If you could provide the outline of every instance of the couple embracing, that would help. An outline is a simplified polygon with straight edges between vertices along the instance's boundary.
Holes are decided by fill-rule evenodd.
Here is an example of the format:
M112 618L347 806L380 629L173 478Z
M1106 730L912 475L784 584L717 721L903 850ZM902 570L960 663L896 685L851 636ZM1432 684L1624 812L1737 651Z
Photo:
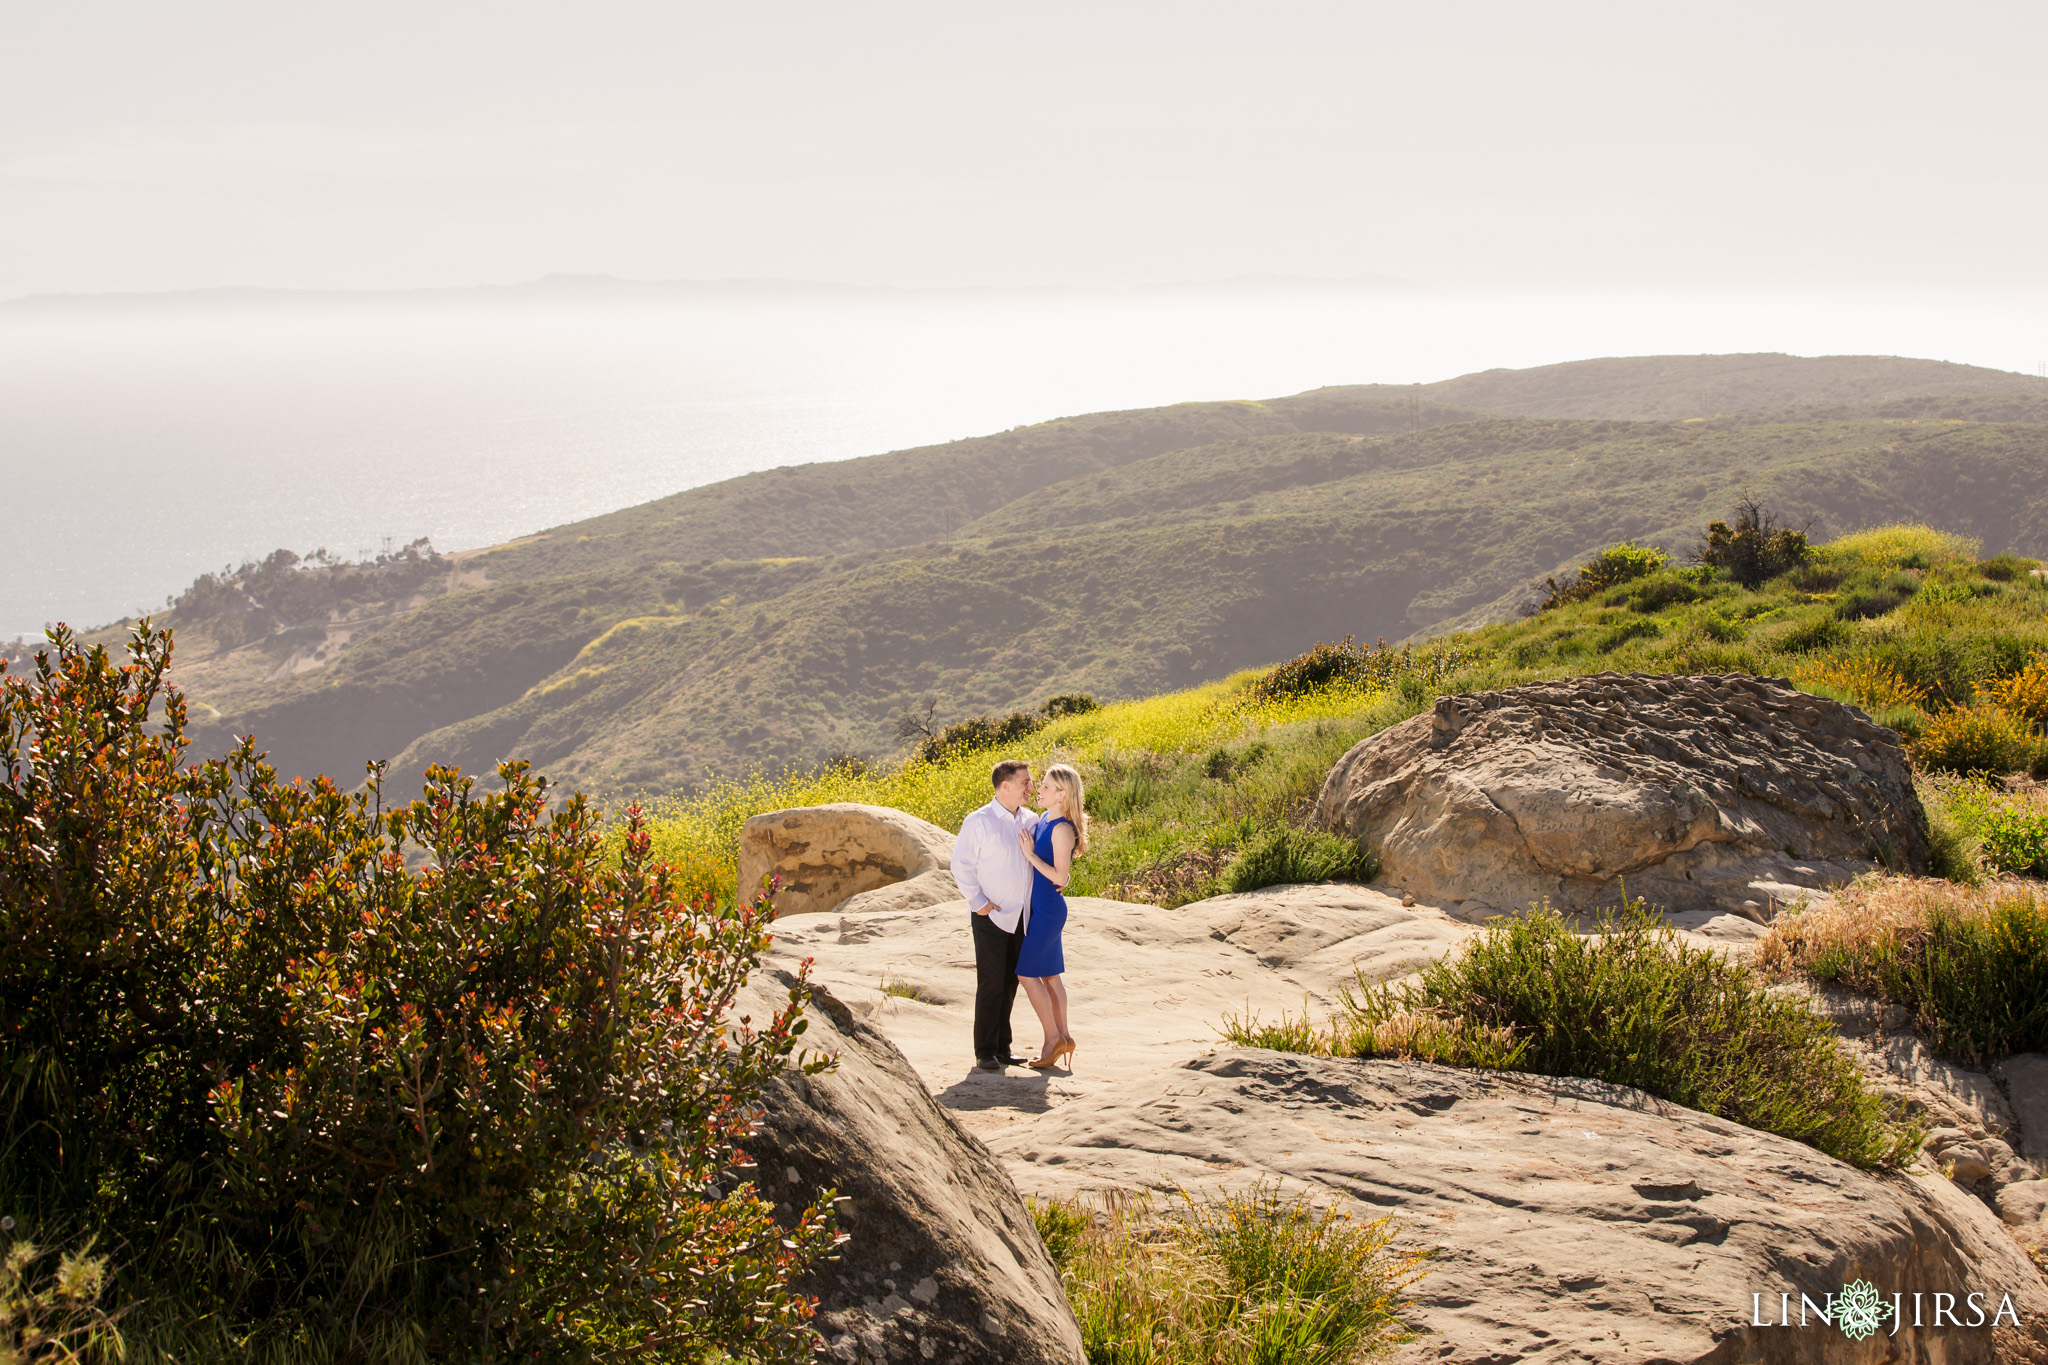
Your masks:
M951 868L969 907L976 960L977 984L973 1042L978 1068L996 1072L1015 1064L1046 1070L1073 1056L1077 1045L1068 1025L1062 936L1068 910L1062 892L1071 877L1073 859L1087 850L1083 784L1077 770L1063 763L1049 766L1035 789L1028 762L1012 759L997 763L992 772L993 800L966 817L956 842ZM1020 982L1039 1019L1044 1040L1038 1057L1029 1061L1012 1055L1010 1016ZM1029 808L1036 793L1044 813Z

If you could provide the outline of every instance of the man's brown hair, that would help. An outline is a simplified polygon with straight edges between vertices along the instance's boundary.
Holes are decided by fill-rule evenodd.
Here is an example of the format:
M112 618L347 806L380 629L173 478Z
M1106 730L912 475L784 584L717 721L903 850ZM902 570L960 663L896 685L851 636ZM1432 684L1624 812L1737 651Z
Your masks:
M992 770L991 779L992 787L998 788L1020 772L1028 773L1030 766L1026 760L1006 759L995 764Z

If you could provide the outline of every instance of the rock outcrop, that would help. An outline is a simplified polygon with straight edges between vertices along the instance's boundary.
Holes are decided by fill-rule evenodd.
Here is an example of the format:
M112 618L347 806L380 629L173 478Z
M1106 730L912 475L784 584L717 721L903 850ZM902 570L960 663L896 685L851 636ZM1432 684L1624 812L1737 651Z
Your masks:
M1083 1353L1078 1326L1028 1210L1001 1164L932 1099L918 1075L887 1039L822 989L809 1008L805 1047L837 1057L837 1070L815 1076L787 1075L766 1095L762 1131L747 1144L757 1189L791 1215L827 1187L838 1190L840 1227L851 1239L803 1288L818 1297L827 1361L937 1361L947 1365L1003 1361L1026 1365L1081 1365ZM758 980L753 1008L764 1016L794 978L768 970Z
M1923 814L1897 737L1852 708L1799 692L1783 681L1737 675L1692 677L1604 674L1437 700L1435 708L1359 743L1334 767L1320 794L1316 815L1323 827L1355 838L1380 856L1384 879L1463 916L1518 911L1542 899L1567 912L1616 903L1622 887L1676 913L1740 913L1761 922L1777 904L1849 879L1882 858L1901 870L1923 871L1927 855Z
M1987 1072L1940 1059L1913 1028L1911 1012L1898 1005L1828 985L1780 983L1776 990L1802 995L1830 1022L1866 1073L1874 1089L1927 1130L1922 1160L1996 1211L2018 1244L2039 1256L2048 1271L2048 1166L2040 1157L2048 1144L2048 1058L2026 1053L2009 1057Z
M1365 1217L1394 1214L1409 1248L1440 1248L1414 1294L1412 1360L1640 1362L2048 1362L2048 1285L1985 1205L1941 1176L1865 1174L1803 1145L1600 1082L1460 1070L1410 1062L1331 1059L1235 1049L1193 1061L1140 1085L1075 1101L991 1139L1028 1195L1232 1186L1270 1177ZM1858 1278L1903 1301L1907 1325L1858 1342L1811 1314L1798 1326L1802 1294L1820 1307ZM1983 1294L1977 1325L1932 1327L1933 1294L1952 1294L1959 1324L1971 1322L1967 1294ZM1995 1329L1990 1321L2009 1294L2011 1307ZM1923 1325L1911 1325L1918 1292Z
M910 908L955 898L959 894L949 872L955 836L933 824L889 807L841 803L764 813L747 819L742 832L737 881L742 896L758 894L764 878L773 874L782 880L776 899L777 917L832 911L862 893L889 887L896 899L875 908Z

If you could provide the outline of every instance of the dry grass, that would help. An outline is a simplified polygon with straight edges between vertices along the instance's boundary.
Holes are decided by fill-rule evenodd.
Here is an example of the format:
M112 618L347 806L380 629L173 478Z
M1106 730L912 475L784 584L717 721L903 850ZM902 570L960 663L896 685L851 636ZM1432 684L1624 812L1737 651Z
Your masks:
M1807 968L1833 954L1855 961L1867 960L1882 945L1925 933L1929 916L1938 909L1961 915L1981 915L1987 892L1942 880L1877 873L1859 879L1817 907L1780 915L1754 950L1753 962L1760 970L1779 978Z
M1779 975L1794 972L1889 1000L1913 1010L1915 1026L1938 1052L1977 1065L2011 1052L2048 1048L2048 896L2037 883L2009 878L1970 888L1940 880L1873 874L1857 881L1820 907L1780 917L1755 952L1758 970Z

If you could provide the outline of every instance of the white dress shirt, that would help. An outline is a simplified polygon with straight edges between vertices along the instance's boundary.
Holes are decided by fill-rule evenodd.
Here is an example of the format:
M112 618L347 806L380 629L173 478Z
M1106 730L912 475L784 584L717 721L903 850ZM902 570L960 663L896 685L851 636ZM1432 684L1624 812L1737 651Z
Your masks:
M965 818L957 838L952 859L952 872L972 911L984 903L990 906L989 917L993 924L1006 933L1016 931L1027 907L1032 883L1031 870L1019 843L1019 831L1034 831L1039 819L1038 813L1022 806L1013 814L994 799Z

